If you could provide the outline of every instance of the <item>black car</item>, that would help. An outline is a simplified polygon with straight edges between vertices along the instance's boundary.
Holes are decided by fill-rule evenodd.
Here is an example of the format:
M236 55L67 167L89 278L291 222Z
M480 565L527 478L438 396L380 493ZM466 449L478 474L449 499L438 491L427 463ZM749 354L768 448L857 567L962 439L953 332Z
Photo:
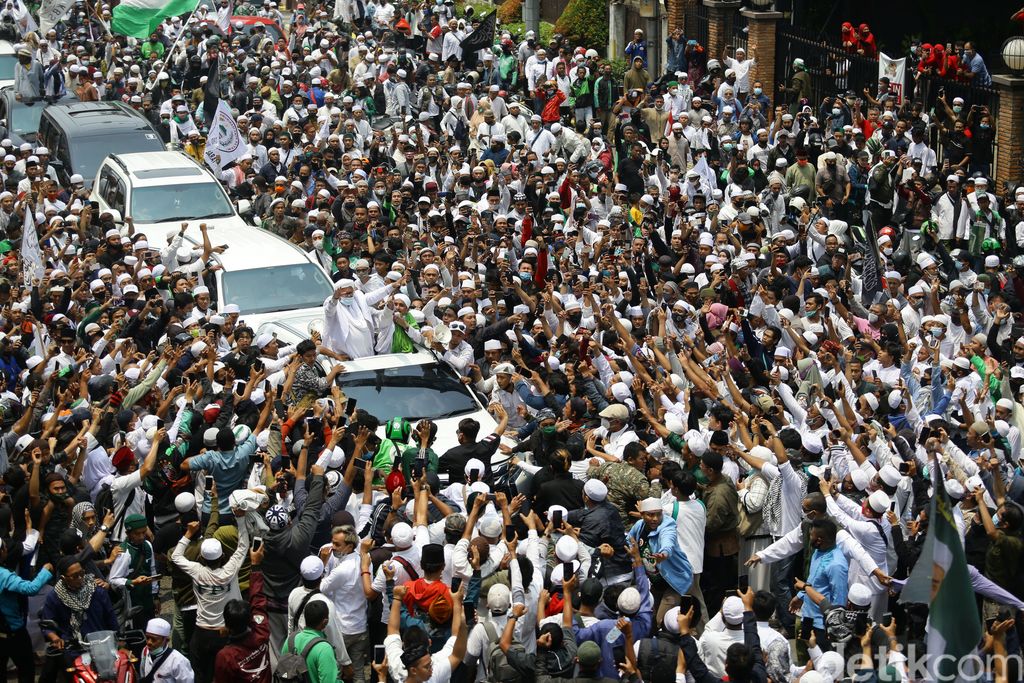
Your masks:
M0 90L0 118L3 122L4 133L1 138L9 138L17 147L24 143L36 144L38 129L43 109L57 102L77 102L79 98L71 91L60 97L41 98L34 100L16 100L13 86L8 86Z
M67 182L72 174L81 174L86 187L90 187L102 162L108 155L135 152L163 151L165 147L159 135L148 120L124 102L96 102L62 101L45 108L41 117L37 142L49 148L51 161L61 182Z

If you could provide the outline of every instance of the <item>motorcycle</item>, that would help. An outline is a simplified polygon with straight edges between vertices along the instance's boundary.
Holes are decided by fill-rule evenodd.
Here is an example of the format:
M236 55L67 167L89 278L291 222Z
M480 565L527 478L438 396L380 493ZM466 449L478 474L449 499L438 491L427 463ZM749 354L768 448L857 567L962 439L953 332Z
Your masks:
M140 630L127 630L122 632L106 631L99 631L89 634L84 643L74 642L66 643L66 647L81 652L67 669L71 683L136 683L139 679L138 658L133 652L140 652L145 643L145 634ZM64 656L64 650L54 650L48 647L47 656ZM56 630L56 624L42 622L41 627L50 630Z

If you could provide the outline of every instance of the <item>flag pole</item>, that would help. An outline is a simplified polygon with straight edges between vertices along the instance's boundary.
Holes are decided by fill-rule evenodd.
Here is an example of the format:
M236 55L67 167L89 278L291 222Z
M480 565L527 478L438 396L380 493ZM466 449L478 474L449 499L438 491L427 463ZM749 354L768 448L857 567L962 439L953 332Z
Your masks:
M190 13L188 17L182 24L182 28L169 50L165 59L158 72L157 82L159 82L159 74L166 71L171 58L176 50L179 46L183 37L184 37L188 22L192 17L198 7L198 2L196 6ZM151 86L146 90L151 90L156 86Z

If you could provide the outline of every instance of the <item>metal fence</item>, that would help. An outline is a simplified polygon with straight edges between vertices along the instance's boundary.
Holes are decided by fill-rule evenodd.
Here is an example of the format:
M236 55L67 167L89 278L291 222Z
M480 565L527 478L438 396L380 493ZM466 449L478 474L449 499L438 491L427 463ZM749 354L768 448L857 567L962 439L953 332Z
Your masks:
M748 22L747 18L738 12L734 12L731 18L731 40L730 45L732 49L741 48L746 52L749 58L749 45Z
M861 95L864 88L874 89L878 79L878 61L846 52L841 48L808 37L781 25L776 34L776 82L788 84L794 72L793 62L797 57L803 60L810 76L812 96L810 104L815 110L825 97L848 91Z
M707 47L709 38L709 9L701 1L687 6L685 20L685 35L687 39L695 40L702 46Z
M779 25L776 35L776 82L788 84L794 72L793 59L802 58L810 76L812 96L810 104L815 111L825 97L851 91L862 97L865 87L873 94L877 91L879 61L848 53L840 47L819 39L799 27ZM939 98L944 95L946 104L952 106L954 97L963 97L965 109L973 105L986 108L991 116L997 116L999 102L998 91L992 86L983 86L927 75L919 77L908 66L906 101L921 104L924 112L931 114L932 122L937 121L933 111L942 106ZM938 125L932 125L929 130L930 142L940 161L943 157L942 140ZM995 177L995 162L989 176ZM734 28L734 41L739 32ZM993 148L993 160L998 155Z

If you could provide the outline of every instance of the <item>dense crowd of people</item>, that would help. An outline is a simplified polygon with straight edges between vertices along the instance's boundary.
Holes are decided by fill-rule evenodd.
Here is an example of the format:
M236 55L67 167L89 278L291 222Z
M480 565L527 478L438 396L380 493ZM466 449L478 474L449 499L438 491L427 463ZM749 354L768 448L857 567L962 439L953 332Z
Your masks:
M247 202L250 222L311 253L334 282L319 328L294 346L246 325L247 312L217 293L217 235L194 223L147 234L128 217L97 209L80 175L63 180L45 148L3 140L0 254L0 670L15 668L19 681L62 681L105 632L146 634L133 650L145 681L494 682L581 680L818 682L937 680L921 668L931 636L928 601L899 600L916 568L932 566L929 532L937 505L956 532L976 598L961 605L963 624L984 623L975 644L987 681L1017 681L1024 542L1024 478L1019 477L1024 363L1024 187L1002 196L991 185L993 115L970 101L898 102L883 81L811 102L802 59L776 93L752 77L757 45L714 58L680 30L668 36L668 72L650 73L643 32L629 42L624 76L594 49L508 33L444 0L420 4L380 0L298 4L286 18L275 4L211 6L162 21L141 39L115 34L117 8L78 2L47 31L15 0L0 13L0 25L17 35L16 99L122 100L148 119L167 144L203 163L211 98L226 101L248 146L246 155L216 173L233 199ZM431 352L487 407L488 419L463 418L442 450L436 422L352 409L340 383L348 363L380 354ZM843 27L844 46L868 54L877 49L868 26ZM280 39L232 14L271 18L285 30ZM956 69L988 74L968 42ZM938 44L919 63L931 69Z

